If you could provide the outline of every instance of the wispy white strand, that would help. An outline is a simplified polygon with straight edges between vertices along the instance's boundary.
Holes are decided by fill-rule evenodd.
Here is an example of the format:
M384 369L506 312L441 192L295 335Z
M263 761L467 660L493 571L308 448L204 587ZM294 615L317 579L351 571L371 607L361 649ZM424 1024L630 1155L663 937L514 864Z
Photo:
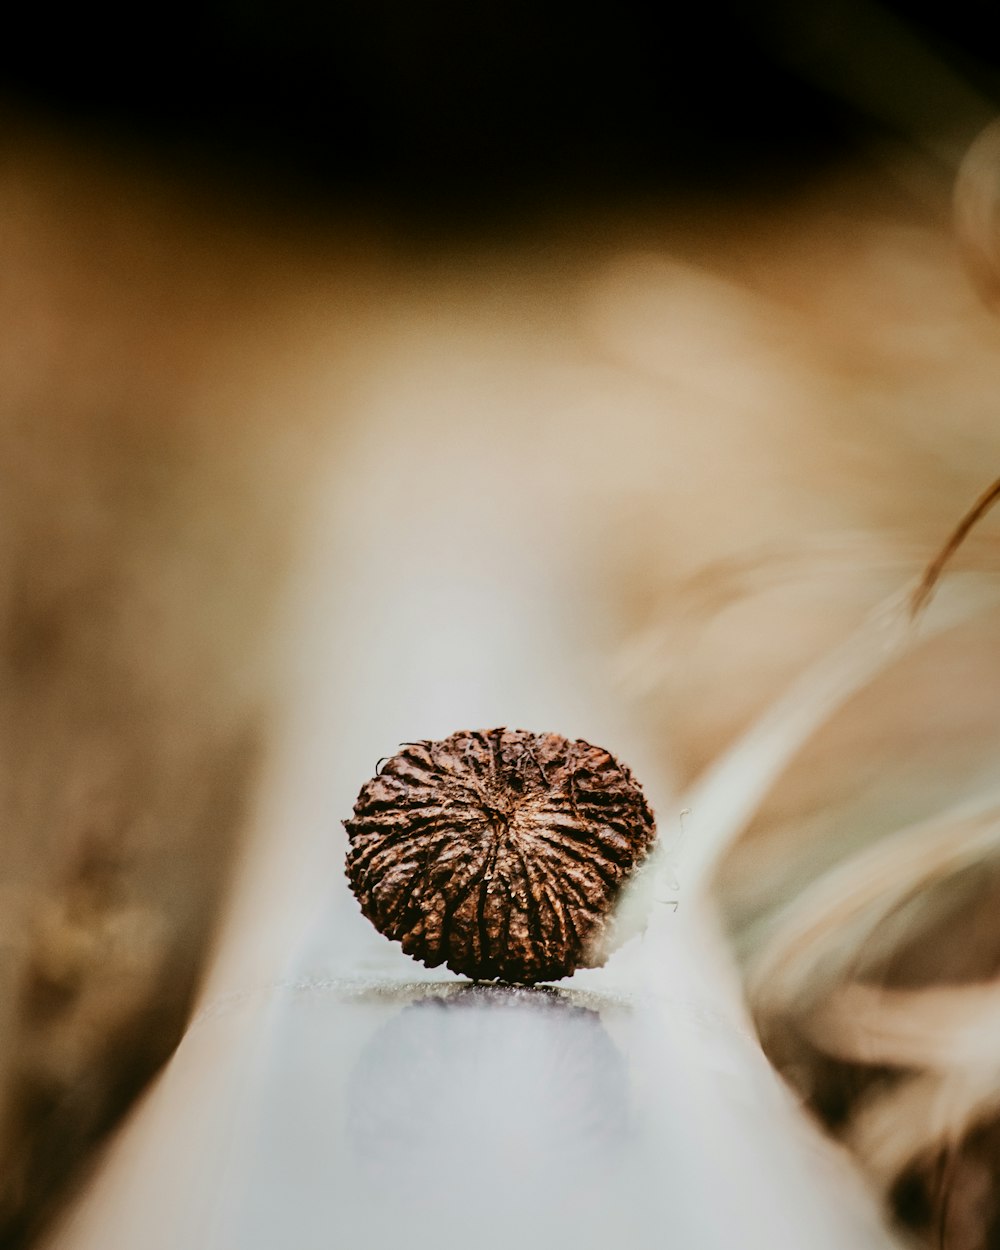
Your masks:
M957 627L1000 600L999 580L980 573L955 574L920 621L919 633L907 613L911 592L908 588L884 600L854 635L807 670L678 800L677 809L686 813L685 835L678 843L662 839L642 870L636 874L621 895L606 941L611 949L643 930L666 898L684 896L684 915L697 915L696 900L706 892L717 865L754 816L760 804L781 773L819 727L851 697L916 644Z
M911 1162L959 1140L971 1124L981 1121L1000 1107L1000 1062L987 1065L953 1069L946 1074L936 1071L922 1073L868 1099L859 1109L843 1139L876 1183L887 1188Z
M905 990L855 983L839 987L802 1023L803 1031L815 1045L833 1057L852 1063L942 1070L967 1066L997 1066L1000 1037L1000 981L965 985L951 985Z
M831 986L848 977L863 948L870 955L875 952L871 944L888 916L921 887L1000 852L1000 785L931 819L901 829L828 871L771 920L749 969L748 985L751 998L760 1012L786 1010L793 1004L799 1014L831 991Z
M918 544L905 534L884 533L876 542L869 531L847 531L836 534L805 537L793 548L770 546L735 554L707 565L685 581L671 587L669 617L635 633L621 650L616 665L618 679L634 698L652 695L684 662L684 657L694 638L724 611L770 591L834 584L846 574L898 578L901 566L918 566L926 557L934 538ZM985 556L977 566L980 572L986 572Z
M690 810L689 833L679 853L677 867L683 889L691 896L705 890L721 858L746 826L781 773L818 728L853 695L903 655L914 644L957 627L1000 600L998 579L970 572L952 577L915 633L906 610L908 594L896 594L881 604L853 636L806 671L715 764L705 771L681 800L681 806Z

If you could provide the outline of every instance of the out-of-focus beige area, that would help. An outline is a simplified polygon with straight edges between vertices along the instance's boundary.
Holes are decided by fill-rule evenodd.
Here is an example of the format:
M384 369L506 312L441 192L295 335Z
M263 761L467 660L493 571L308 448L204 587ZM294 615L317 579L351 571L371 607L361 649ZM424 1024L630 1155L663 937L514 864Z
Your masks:
M317 307L301 254L235 224L232 215L117 158L26 134L7 142L0 179L2 491L3 677L0 1008L4 1244L19 1244L72 1171L176 1042L216 919L222 889L267 757L280 642L280 590L316 459L333 454L352 371L357 373L368 296L357 296L360 243L330 262L325 239L313 261L343 297Z
M238 909L225 923L229 986L267 962L287 920L327 889L284 852L304 831L277 834L292 724L315 662L333 689L357 670L404 683L411 668L448 657L380 652L378 631L331 655L324 612L407 612L407 585L455 568L532 628L546 629L552 667L573 673L573 700L615 716L677 789L694 778L807 666L848 635L883 598L910 585L970 500L1000 471L1000 325L978 298L952 229L950 172L899 152L880 152L777 202L714 203L545 222L523 235L460 245L399 243L358 222L257 213L113 153L26 132L8 143L0 170L0 403L3 631L0 1049L4 1245L26 1245L86 1173L93 1149L180 1037L239 863ZM995 613L919 648L858 695L808 744L721 868L717 891L738 950L750 963L774 914L841 858L980 792L996 775L1000 657ZM993 867L983 868L972 889L934 911L939 928L872 970L897 986L994 977L1000 960ZM881 1071L857 1077L786 1019L784 1002L766 1017L765 1039L793 1082L834 1129ZM984 523L956 564L996 570L996 523ZM400 562L354 567L373 529L400 539ZM349 724L314 756L358 749ZM455 654L459 680L490 666ZM417 737L461 727L412 724ZM955 1232L950 1248L988 1244ZM445 499L455 531L436 526ZM505 525L517 541L492 545Z

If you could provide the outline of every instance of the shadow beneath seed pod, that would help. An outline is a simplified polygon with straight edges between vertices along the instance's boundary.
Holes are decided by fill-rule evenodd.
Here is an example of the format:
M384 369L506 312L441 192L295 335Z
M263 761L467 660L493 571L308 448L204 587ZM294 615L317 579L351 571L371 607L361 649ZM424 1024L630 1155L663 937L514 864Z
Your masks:
M363 1180L408 1202L439 1192L442 1182L472 1210L485 1201L495 1210L497 1200L516 1195L519 1211L577 1193L617 1164L631 1133L626 1065L595 1011L568 1003L558 990L474 985L411 1004L388 1021L371 1039L357 1063L349 1084L348 1133Z

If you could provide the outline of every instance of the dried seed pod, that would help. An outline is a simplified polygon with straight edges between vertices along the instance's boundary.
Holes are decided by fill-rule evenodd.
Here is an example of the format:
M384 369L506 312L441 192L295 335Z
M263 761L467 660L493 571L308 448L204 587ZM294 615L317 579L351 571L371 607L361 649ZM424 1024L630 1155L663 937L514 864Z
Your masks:
M364 913L380 931L430 968L441 964L478 980L496 979L527 984L566 977L578 967L600 963L595 944L623 883L645 856L656 834L653 815L630 771L603 748L555 735L497 729L459 732L443 740L407 744L361 789L352 818L344 822L350 841L346 872Z

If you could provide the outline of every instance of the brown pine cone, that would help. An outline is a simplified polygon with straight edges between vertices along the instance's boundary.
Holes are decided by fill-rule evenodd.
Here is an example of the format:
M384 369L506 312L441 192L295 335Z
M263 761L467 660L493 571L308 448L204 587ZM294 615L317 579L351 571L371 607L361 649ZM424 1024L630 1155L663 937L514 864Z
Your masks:
M361 789L352 818L344 822L350 841L346 872L364 913L380 931L430 968L441 964L477 980L499 980L528 984L567 977L578 967L604 962L596 953L596 942L626 879L646 855L656 834L653 815L629 769L602 748L556 735L503 729L462 731L443 740L407 744Z

